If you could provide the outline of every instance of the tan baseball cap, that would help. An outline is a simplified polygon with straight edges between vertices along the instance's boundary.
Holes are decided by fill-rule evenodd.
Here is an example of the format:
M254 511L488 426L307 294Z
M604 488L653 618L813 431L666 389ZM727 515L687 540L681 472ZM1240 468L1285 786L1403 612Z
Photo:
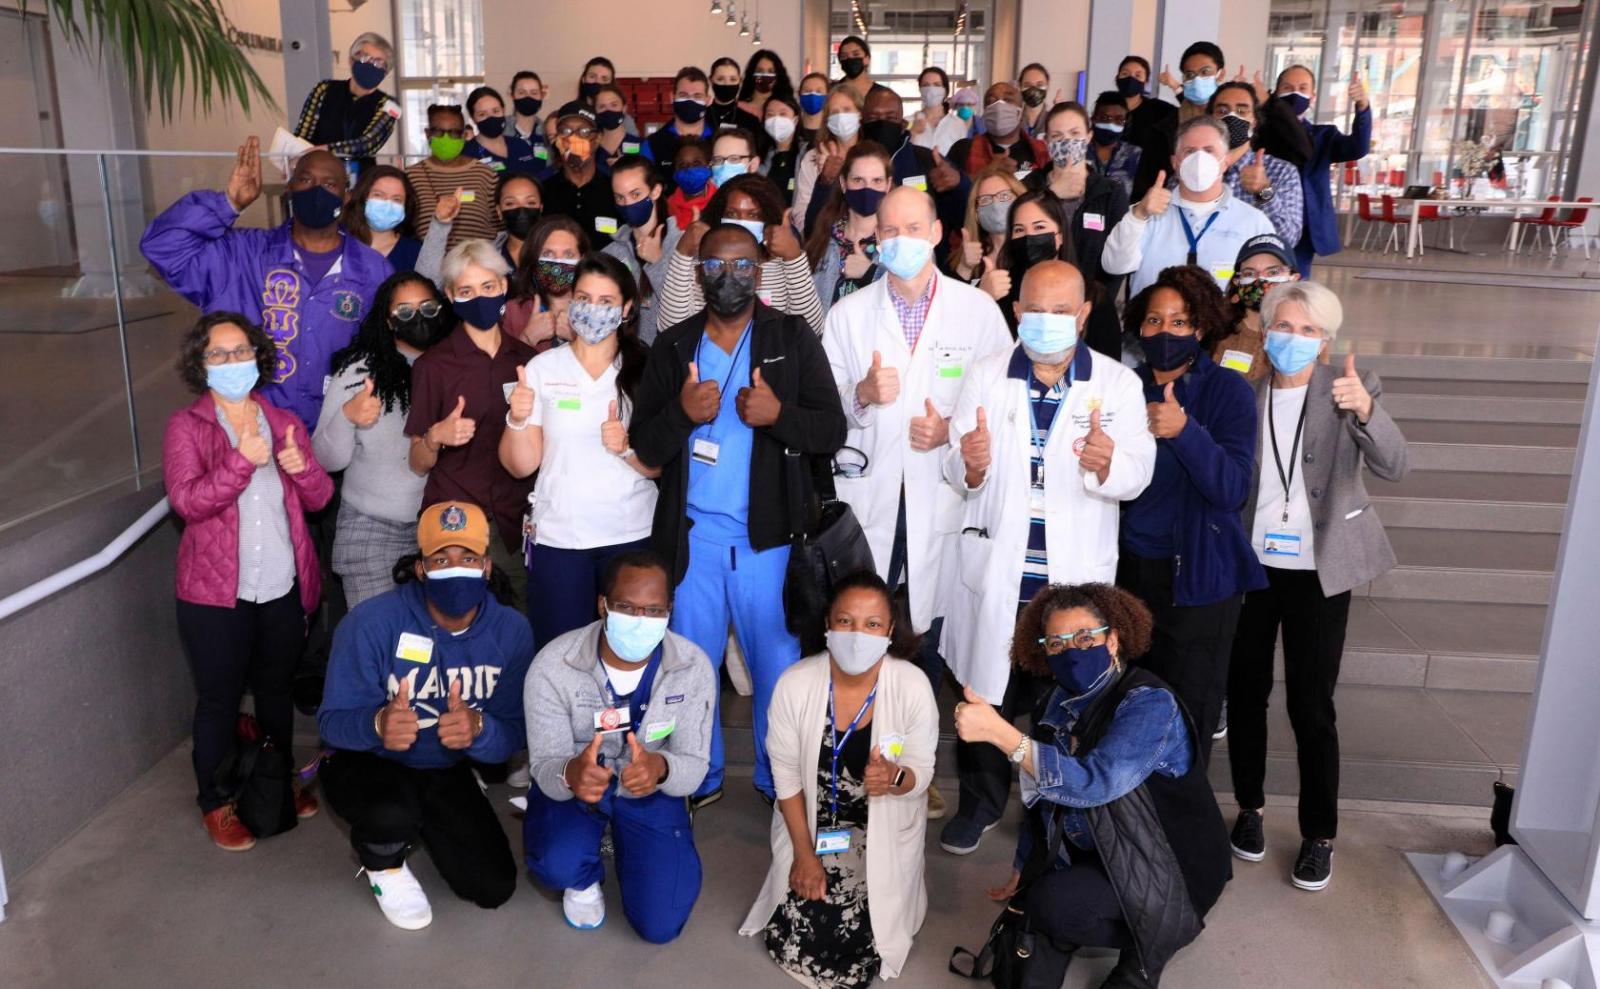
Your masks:
M489 525L484 511L475 504L462 501L446 501L424 508L418 523L418 546L424 555L430 555L445 547L458 545L481 555L487 553L489 542Z

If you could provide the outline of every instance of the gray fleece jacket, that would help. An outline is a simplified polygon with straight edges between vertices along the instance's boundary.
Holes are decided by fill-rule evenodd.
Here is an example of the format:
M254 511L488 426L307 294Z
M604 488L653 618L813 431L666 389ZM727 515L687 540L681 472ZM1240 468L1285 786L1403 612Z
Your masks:
M535 784L551 800L573 799L561 776L567 762L589 745L595 732L595 714L611 705L599 656L599 639L605 623L599 620L550 641L535 657L524 682L523 695L530 770ZM700 786L708 767L717 685L715 674L706 654L689 640L669 631L663 643L663 655L642 724L635 726L641 745L665 756L669 775L657 792L679 797L691 795ZM622 731L606 736L599 749L607 764L620 770L628 758ZM631 798L629 791L618 786L618 797ZM649 742L648 736L666 731L665 736Z

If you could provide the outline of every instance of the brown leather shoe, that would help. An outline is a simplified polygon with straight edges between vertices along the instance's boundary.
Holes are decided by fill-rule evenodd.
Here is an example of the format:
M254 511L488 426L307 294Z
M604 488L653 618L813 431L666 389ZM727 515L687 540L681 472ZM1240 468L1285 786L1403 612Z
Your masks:
M237 817L232 804L225 804L203 815L203 823L209 835L218 848L232 852L241 852L250 850L256 843L256 839Z

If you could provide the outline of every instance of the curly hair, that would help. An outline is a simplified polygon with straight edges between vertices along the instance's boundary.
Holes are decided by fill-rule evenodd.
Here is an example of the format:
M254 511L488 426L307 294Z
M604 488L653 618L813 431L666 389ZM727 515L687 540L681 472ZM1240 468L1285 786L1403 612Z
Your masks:
M1122 315L1125 333L1138 337L1153 294L1162 288L1174 291L1183 299L1189 318L1201 340L1227 335L1233 328L1232 310L1216 281L1206 269L1193 265L1176 265L1162 270L1155 281L1135 295L1127 304Z
M873 570L859 570L837 580L831 589L812 636L802 636L803 654L812 655L825 649L825 635L832 609L843 595L853 590L864 590L882 595L887 605L892 624L888 654L899 659L913 659L921 648L922 636L914 631L907 596L903 589L893 591Z
M239 312L218 311L203 316L186 332L180 343L176 366L185 385L195 394L204 394L208 389L206 367L204 355L210 344L210 333L213 328L223 325L233 325L242 330L254 350L261 383L271 382L276 372L277 354L276 344L261 327Z
M374 393L382 402L384 411L408 411L411 380L411 365L397 349L390 314L394 293L403 285L414 283L427 286L434 301L442 307L441 325L452 327L455 323L451 306L431 279L415 271L396 272L377 287L373 301L351 344L333 354L329 373L335 376L357 363L363 364L374 383Z
M1037 676L1051 676L1044 646L1038 640L1043 637L1050 618L1055 612L1081 608L1090 612L1099 623L1110 626L1110 632L1117 635L1119 648L1117 658L1125 667L1144 655L1150 647L1153 624L1151 612L1140 599L1126 590L1105 583L1088 583L1075 585L1050 584L1039 591L1018 617L1011 647L1011 662L1018 669Z
M360 177L350 194L348 206L343 210L341 218L342 224L348 232L370 246L373 233L365 214L365 205L376 182L383 178L395 178L402 184L405 216L394 230L399 236L417 238L414 222L420 210L418 197L413 184L405 172L393 166L380 164L362 170Z
M712 227L722 222L730 199L736 193L743 193L753 200L761 212L763 222L768 225L774 225L782 222L786 207L777 188L771 180L762 175L748 173L733 177L717 189L702 212L701 219ZM725 131L719 136L726 136L733 132Z
M769 94L769 98L776 97L793 101L795 90L788 71L781 58L775 51L768 49L759 49L751 56L741 76L741 85L737 100L745 102L750 101L755 91L755 82L754 77L757 64L763 60L771 61L775 77L773 87Z

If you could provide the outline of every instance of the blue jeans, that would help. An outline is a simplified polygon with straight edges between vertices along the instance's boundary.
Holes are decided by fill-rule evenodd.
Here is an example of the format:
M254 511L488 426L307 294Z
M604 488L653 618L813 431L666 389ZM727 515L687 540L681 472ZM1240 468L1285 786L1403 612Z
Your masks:
M597 599L603 593L602 582L605 570L613 558L624 553L649 550L649 539L586 549L562 549L535 544L528 553L528 577L526 610L533 633L535 652L565 632L588 625L598 618Z
M608 822L612 828L616 870L626 918L642 939L659 944L674 940L684 927L701 890L702 870L685 801L659 792L643 798L619 798L614 785L594 806L575 799L560 801L550 799L536 785L529 790L524 835L527 866L534 881L551 890L582 889L604 880L604 867L599 845Z
M799 641L786 630L782 590L790 551L787 545L757 552L746 543L727 545L698 536L690 529L688 570L677 588L670 629L691 640L705 652L720 677L730 620L750 670L754 694L755 787L771 797L774 786L765 745L768 706L778 677L800 657ZM709 794L723 785L724 751L719 712L713 730L708 771L697 795Z

